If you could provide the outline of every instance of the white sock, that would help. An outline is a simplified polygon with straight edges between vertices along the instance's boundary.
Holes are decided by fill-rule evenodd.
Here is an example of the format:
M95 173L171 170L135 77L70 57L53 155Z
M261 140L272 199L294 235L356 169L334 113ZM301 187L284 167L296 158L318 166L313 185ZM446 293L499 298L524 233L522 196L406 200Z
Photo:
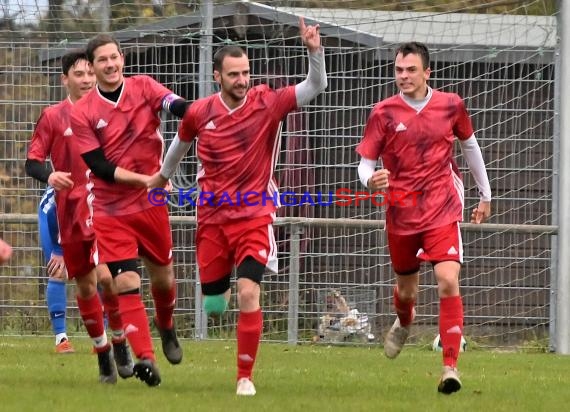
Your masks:
M102 348L106 346L107 346L108 342L106 333L102 333L104 334L99 337L95 338L92 339L95 348Z
M115 341L122 340L125 336L123 329L119 329L121 330L112 330L112 337L113 341Z
M55 344L58 345L60 344L63 339L68 340L66 333L60 333L55 336Z

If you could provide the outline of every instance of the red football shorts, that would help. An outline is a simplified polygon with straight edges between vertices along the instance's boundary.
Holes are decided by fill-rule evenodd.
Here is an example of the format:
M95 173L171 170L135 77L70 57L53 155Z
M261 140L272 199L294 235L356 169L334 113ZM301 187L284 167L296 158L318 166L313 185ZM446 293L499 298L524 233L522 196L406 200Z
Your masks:
M164 266L172 262L172 239L167 206L155 206L130 215L116 216L94 216L93 223L96 235L96 244L97 252L94 259L96 264L133 259L143 256L158 265Z
M388 230L388 246L393 268L397 274L403 275L416 273L419 269L422 261L427 261L433 264L445 261L452 261L463 262L463 249L461 235L458 221L447 225L411 235L403 235L391 234Z
M93 239L86 241L80 241L62 244L64 264L65 263L69 279L81 277L89 273L95 266L93 259L94 247L95 240Z
M255 218L239 220L221 224L199 224L196 235L197 258L201 283L208 283L217 281L230 274L234 266L238 266L246 257L250 256L271 271L277 273L277 248L272 224L274 218L270 215Z

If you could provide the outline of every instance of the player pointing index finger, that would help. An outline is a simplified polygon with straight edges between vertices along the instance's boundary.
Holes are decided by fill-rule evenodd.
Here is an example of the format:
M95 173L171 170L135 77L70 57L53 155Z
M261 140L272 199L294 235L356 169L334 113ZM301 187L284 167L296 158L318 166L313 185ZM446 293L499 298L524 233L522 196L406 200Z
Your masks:
M250 67L247 52L238 46L226 46L219 49L214 56L214 78L220 87L219 93L196 101L189 107L178 129L178 133L170 147L160 171L149 180L149 187L162 186L174 172L193 141L197 140L197 153L201 166L197 176L202 191L213 193L212 201L197 205L198 230L196 236L197 259L205 312L211 315L222 313L227 307L230 294L230 276L237 266L237 288L239 312L237 331L237 396L251 396L257 392L253 383L253 369L260 340L263 322L260 304L260 286L265 270L277 272L276 245L272 225L279 198L277 184L274 178L275 159L279 149L281 123L288 113L308 103L327 87L327 79L318 26L306 26L302 17L299 21L300 37L308 50L309 68L306 79L299 84L276 89L263 85L250 87ZM248 206L239 201L239 193L252 193L248 198ZM219 202L221 196L226 196L224 202Z
M312 25L306 26L305 22L303 17L299 17L299 29L303 43L309 50L310 52L318 49L321 45L320 38L320 26L317 24L313 26Z

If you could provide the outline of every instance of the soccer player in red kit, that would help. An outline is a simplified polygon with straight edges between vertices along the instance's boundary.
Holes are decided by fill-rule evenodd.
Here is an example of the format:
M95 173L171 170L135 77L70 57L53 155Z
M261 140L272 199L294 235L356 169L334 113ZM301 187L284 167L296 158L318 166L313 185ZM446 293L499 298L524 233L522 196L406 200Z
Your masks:
M177 364L182 361L182 350L176 337L173 315L176 299L176 285L172 262L172 241L167 206L155 207L147 199L146 176L159 171L163 153L163 139L159 131L160 121L159 112L164 109L182 118L187 102L147 75L123 77L124 56L116 39L107 34L99 34L89 41L86 47L87 55L95 73L97 86L75 105L70 119L79 152L90 169L89 185L94 215L93 223L97 238L96 262L98 271L112 274L119 294L119 308L128 340L139 362L134 365L135 376L151 386L159 385L161 380L152 343L146 311L140 295L140 276L138 258L142 257L150 274L151 290L156 312L154 320L161 337L163 352L170 363Z
M246 52L238 46L226 46L217 51L214 57L214 78L221 88L220 93L195 101L188 109L179 127L178 133L169 149L160 173L155 174L149 182L149 187L164 187L195 138L197 143L197 155L202 166L196 177L204 195L209 193L210 199L197 205L198 228L196 238L197 258L205 311L209 314L220 314L226 309L230 291L230 277L233 267L237 266L237 294L239 310L237 329L237 395L253 396L257 392L251 378L262 331L262 312L260 306L260 284L265 268L277 272L276 246L272 224L278 201L277 187L273 174L279 146L281 121L288 113L307 103L327 87L324 55L321 46L318 26L306 26L301 18L300 23L301 37L309 52L309 71L306 80L296 85L273 90L265 85L250 88L250 66Z
M397 283L393 293L397 318L385 339L384 350L387 358L395 358L400 352L408 336L415 314L414 306L418 291L420 262L425 261L431 262L437 282L440 302L439 330L443 349L443 371L438 387L439 392L449 394L459 390L461 383L456 367L463 330L463 309L458 280L463 254L459 223L462 219L464 192L463 183L453 159L453 147L456 136L479 190L480 202L471 215L471 223L481 223L490 216L491 191L482 155L463 101L457 94L434 90L427 85L430 74L428 49L422 43L410 42L400 46L395 53L395 76L399 93L380 102L373 108L366 125L362 141L356 149L362 158L358 170L361 181L368 189L402 193L418 193L415 203L403 196L388 206L386 214L386 226L390 256ZM382 162L382 169L374 170L379 157Z
M47 183L56 190L55 198L56 202L60 241L69 278L75 279L77 286L77 301L81 317L98 355L101 383L116 383L117 375L112 360L111 345L108 341L105 331L101 299L97 291L97 278L92 257L94 250L95 235L91 223L92 212L88 206L87 177L87 168L71 142L75 137L70 126L70 113L75 104L85 95L93 89L95 78L89 64L84 50L74 50L62 56L62 81L68 93L68 97L61 102L44 110L36 125L28 151L26 165L26 173L42 182ZM113 286L112 277L101 278L103 306L108 314L109 323L113 333L112 344L119 373L124 379L133 375L133 364L126 341L119 312L118 299ZM45 168L45 160L49 157L55 171Z

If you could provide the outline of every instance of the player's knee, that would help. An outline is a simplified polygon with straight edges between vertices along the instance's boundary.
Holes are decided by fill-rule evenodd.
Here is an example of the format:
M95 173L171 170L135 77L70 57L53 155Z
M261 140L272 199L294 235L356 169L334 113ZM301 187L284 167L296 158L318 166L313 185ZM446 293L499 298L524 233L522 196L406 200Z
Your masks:
M260 284L265 270L265 265L259 262L252 257L248 255L240 264L237 269L237 278L245 278L249 279L258 284Z
M205 311L208 316L215 315L220 315L227 309L228 303L224 294L230 289L230 274L228 274L213 282L203 283L201 287L204 298L203 306Z
M249 256L248 255L238 267L237 273L238 279L238 304L240 309L256 307L259 305L260 295L260 285L266 266ZM239 281L243 279L247 279L247 282Z
M114 278L122 273L129 272L134 272L141 276L141 271L140 271L137 259L128 259L124 260L111 262L108 262L107 265L112 276Z
M459 279L460 263L453 261L444 261L433 264L433 268L438 285L438 291L440 296L453 296L459 294Z
M246 283L242 283L238 285L237 298L238 303L240 310L244 310L246 311L248 310L243 308L257 307L260 302L260 287L257 283L251 282Z
M402 303L406 303L415 302L417 299L418 291L417 287L415 287L412 285L406 285L405 287L399 286L398 289L398 298Z
M443 297L454 296L459 293L459 285L456 280L452 279L442 278L444 279L438 279L438 294Z
M97 291L96 284L91 282L84 281L83 283L80 278L76 278L77 295L81 298L83 299L87 299L91 297L97 293Z
M108 290L112 289L113 285L113 280L112 276L100 276L98 280L98 284L100 285L103 290Z

